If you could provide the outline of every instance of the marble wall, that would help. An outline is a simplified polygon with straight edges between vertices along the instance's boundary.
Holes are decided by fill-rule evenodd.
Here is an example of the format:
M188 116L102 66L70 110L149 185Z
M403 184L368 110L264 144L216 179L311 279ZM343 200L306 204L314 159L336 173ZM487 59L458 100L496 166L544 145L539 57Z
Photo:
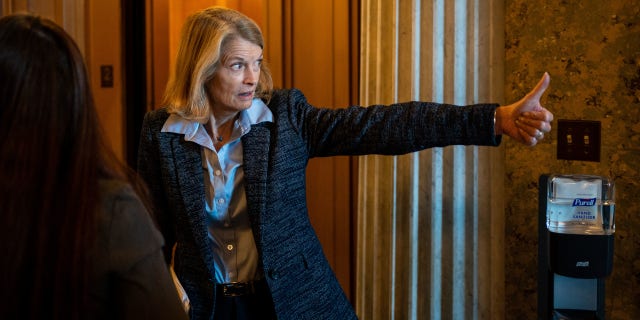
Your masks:
M600 121L602 125L602 153L600 162L593 162L558 160L556 156L557 134L555 130L538 146L532 150L507 140L505 144L506 152L506 276L506 319L532 319L537 307L537 201L538 177L544 173L581 173L611 176L616 182L616 223L614 269L606 284L606 305L607 319L640 319L640 5L634 0L505 0L506 29L505 100L512 101L522 96L536 83L543 72L548 71L552 78L551 86L543 98L543 104L555 114L556 119L579 119Z

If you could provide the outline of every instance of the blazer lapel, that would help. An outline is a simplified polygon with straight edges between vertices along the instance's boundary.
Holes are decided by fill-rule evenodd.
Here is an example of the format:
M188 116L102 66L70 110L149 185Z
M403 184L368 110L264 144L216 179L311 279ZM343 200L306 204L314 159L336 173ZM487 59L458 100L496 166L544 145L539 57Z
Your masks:
M182 199L186 214L186 218L191 225L191 229L195 242L199 247L202 256L209 270L210 274L215 274L213 253L212 248L209 243L208 234L207 216L204 208L205 196L203 167L202 169L201 147L193 142L185 141L183 135L180 135L172 141L172 149L174 158L176 165L176 172L179 192L178 196Z
M252 126L251 130L242 138L244 154L243 158L245 177L245 186L249 216L253 226L254 235L256 243L259 247L261 236L260 230L261 224L261 219L266 212L268 171L271 130L272 124L269 122L263 122Z

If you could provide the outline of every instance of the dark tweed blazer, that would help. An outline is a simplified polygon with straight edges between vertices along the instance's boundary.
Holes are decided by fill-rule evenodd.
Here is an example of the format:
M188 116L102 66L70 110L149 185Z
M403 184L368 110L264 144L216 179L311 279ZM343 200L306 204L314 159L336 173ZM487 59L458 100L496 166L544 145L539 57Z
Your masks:
M499 145L500 137L494 135L494 111L497 105L477 105L465 107L418 102L411 102L387 106L353 107L342 109L317 108L309 105L300 90L276 90L268 106L273 114L273 122L256 123L243 138L245 182L248 210L261 262L279 319L355 319L355 315L324 255L320 244L308 217L305 188L305 169L310 158L338 155L384 154L389 155L402 154L439 146L454 145ZM166 258L170 259L172 246L176 243L175 270L191 301L190 316L194 319L211 319L215 310L214 271L212 251L207 238L206 214L204 210L204 183L200 146L184 140L183 134L161 133L161 128L169 115L164 108L148 113L144 119L138 161L139 171L150 187L155 207L155 214L166 242Z

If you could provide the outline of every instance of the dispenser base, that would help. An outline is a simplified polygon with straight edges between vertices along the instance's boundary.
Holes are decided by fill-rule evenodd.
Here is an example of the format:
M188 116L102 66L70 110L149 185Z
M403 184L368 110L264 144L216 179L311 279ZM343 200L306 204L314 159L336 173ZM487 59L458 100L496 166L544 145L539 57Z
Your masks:
M558 274L570 277L581 278L602 278L610 275L612 271L614 235L586 235L566 234L551 232L547 231L548 235L549 269Z
M601 320L595 311L571 310L567 310L560 309L552 311L552 320Z

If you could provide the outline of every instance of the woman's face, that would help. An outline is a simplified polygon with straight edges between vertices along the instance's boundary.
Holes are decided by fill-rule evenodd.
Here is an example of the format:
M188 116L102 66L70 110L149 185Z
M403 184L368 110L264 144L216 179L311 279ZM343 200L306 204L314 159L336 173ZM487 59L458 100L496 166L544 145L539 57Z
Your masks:
M213 113L218 115L229 114L234 114L238 112L250 108L260 76L260 67L262 62L263 56L261 47L241 38L237 38L229 42L224 49L219 66L207 86L210 103Z

